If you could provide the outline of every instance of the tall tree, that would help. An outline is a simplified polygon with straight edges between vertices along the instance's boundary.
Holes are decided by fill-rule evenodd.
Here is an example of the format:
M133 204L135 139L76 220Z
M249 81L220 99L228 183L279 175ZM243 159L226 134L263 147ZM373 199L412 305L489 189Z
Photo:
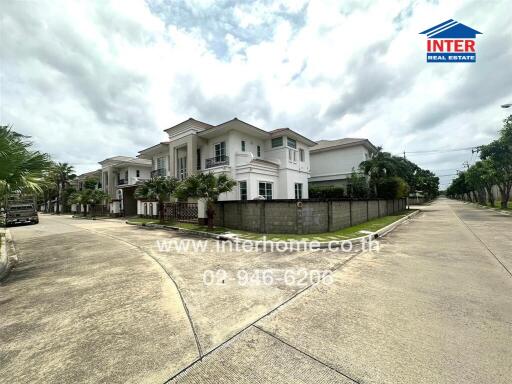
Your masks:
M58 197L56 211L57 214L60 214L60 206L62 203L63 209L65 204L64 195L64 189L68 186L70 181L76 178L73 167L67 163L59 163L54 164L52 171L54 178L58 191Z
M158 202L159 219L162 224L164 221L164 203L169 200L171 196L176 190L179 184L179 180L176 178L160 177L156 177L146 181L135 189L135 198L156 201Z
M497 186L500 192L501 198L501 208L507 208L512 186L512 114L504 120L504 125L500 133L500 137L489 144L481 147L481 158L485 160L490 160L490 163L495 171Z
M28 137L15 132L9 126L0 126L0 197L5 196L10 193L16 191L25 191L36 192L41 191L41 182L44 175L45 171L49 169L51 162L48 155L31 149L32 143L28 141Z
M236 182L228 176L224 174L220 174L216 176L212 173L200 173L187 177L179 186L176 191L176 195L181 198L192 198L205 199L207 208L206 210L208 227L213 229L213 223L215 212L215 202L218 201L220 194L231 191L236 184Z

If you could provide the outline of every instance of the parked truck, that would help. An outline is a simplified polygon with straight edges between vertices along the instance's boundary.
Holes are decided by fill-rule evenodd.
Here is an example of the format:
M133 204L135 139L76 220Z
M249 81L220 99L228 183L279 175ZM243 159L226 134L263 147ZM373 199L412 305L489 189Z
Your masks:
M37 224L39 221L38 214L36 208L36 202L34 198L24 198L14 197L8 199L6 203L5 214L6 225L11 225L25 223Z

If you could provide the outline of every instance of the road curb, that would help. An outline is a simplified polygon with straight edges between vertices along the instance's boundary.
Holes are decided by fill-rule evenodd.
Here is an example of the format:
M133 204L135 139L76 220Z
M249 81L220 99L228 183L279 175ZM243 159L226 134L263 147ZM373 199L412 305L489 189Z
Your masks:
M238 244L248 245L259 248L265 246L275 247L288 242L284 240L278 241L264 240L252 240L240 238L235 236L214 234L207 232L187 229L173 226L158 224L147 224L131 223L127 220L125 224L133 225L149 229L160 229L186 233L202 237L211 238L222 241L229 241ZM356 245L360 244L364 244L377 238L385 236L401 224L419 214L422 210L416 210L405 216L373 233L355 238L340 240L334 240L325 242L313 241L305 242L310 245L314 243L315 247L320 249L341 247L345 244L351 243Z
M0 281L4 280L8 276L10 272L18 263L18 258L12 238L10 231L7 229L3 230L0 230L0 235L2 238L2 243L0 247Z

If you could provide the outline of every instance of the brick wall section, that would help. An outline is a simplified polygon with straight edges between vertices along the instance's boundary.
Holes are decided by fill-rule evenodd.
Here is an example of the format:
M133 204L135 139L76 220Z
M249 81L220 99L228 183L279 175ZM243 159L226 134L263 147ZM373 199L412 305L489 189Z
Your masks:
M332 228L329 230L333 231L337 230L351 226L351 219L350 208L351 202L347 201L332 201Z
M309 233L318 233L325 232L329 231L329 225L328 214L329 206L328 202L304 202L302 210L302 232L297 232L306 234ZM299 224L300 227L300 221Z
M368 203L368 218L369 220L377 218L380 216L379 211L379 201L377 200L369 200Z
M265 205L264 221L265 233L298 233L297 228L297 209L296 202L293 201L289 202L278 202L271 204L260 203Z
M352 201L352 225L355 225L368 221L368 217L367 215L368 211L368 207L367 202L366 200L362 201Z
M250 201L234 201L220 202L216 204L216 212L214 220L215 225L261 233L289 233L304 234L328 232L337 230L362 223L375 218L393 214L406 208L406 199L399 200L374 200L304 201L299 203L294 200Z
M387 204L388 203L384 200L379 200L378 202L379 206L379 210L380 216L384 216L388 215Z

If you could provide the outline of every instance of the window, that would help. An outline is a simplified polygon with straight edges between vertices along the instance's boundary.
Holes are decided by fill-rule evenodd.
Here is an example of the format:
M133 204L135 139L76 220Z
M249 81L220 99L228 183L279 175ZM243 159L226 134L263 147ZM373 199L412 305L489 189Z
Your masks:
M245 181L241 181L239 182L240 198L242 200L247 200L247 182Z
M187 176L187 158L188 157L184 156L180 158L178 158L178 178L181 180L185 179Z
M241 151L245 152L246 150L246 144L245 140L242 140L241 143Z
M279 147L283 145L283 137L281 136L282 137L273 138L271 142L272 149L273 148Z
M166 158L164 157L161 157L157 158L157 168L155 169L165 169L166 167Z
M266 182L260 182L259 185L259 195L263 196L267 200L271 200L272 198L272 183Z
M295 199L302 199L302 183L295 183Z
M258 144L257 149L257 157L261 157L261 148Z
M291 148L296 149L296 140L289 138L287 138L287 146Z
M222 143L215 144L214 149L215 147L215 161L218 162L225 161L226 149L225 142L220 142Z
M137 178L140 177L140 170L136 170L136 176Z
M305 153L304 149L299 149L299 157L301 162L304 162L305 160Z
M296 151L291 149L289 149L289 161L297 162L296 161Z
M201 169L201 150L198 148L196 151L196 158L197 164L196 169L199 170Z
M290 149L288 150L289 156L289 161L292 161L292 150Z
M125 181L126 183L128 179L128 170L126 170L125 173L124 177Z

